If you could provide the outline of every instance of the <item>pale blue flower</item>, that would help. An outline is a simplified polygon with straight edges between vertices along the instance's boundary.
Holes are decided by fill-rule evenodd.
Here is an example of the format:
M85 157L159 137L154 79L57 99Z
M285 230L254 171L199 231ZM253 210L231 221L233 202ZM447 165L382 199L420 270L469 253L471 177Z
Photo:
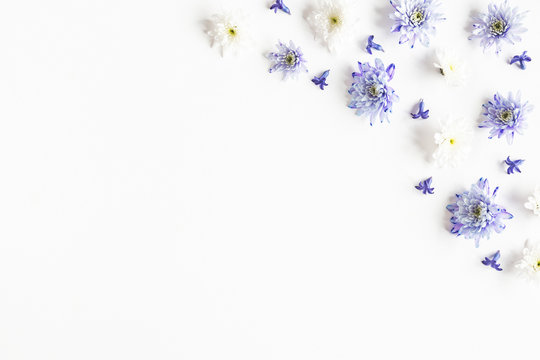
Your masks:
M520 69L525 70L526 68L525 62L529 62L532 61L531 57L527 55L527 51L525 51L520 55L513 56L509 63L511 65L515 63L517 64Z
M497 55L501 50L501 46L504 40L511 44L521 41L520 35L528 30L522 24L522 20L526 12L519 12L517 8L513 8L508 4L508 0L506 0L499 5L491 3L488 7L488 13L481 13L473 18L474 21L472 34L468 39L481 39L480 44L486 50L495 44Z
M281 42L277 44L278 51L269 53L267 56L272 61L272 65L269 71L271 73L277 71L281 71L283 74L283 80L292 77L296 77L301 72L306 72L308 71L305 65L306 61L300 47L296 47L291 40L288 46Z
M492 232L500 233L506 228L501 220L514 218L513 216L502 207L494 203L498 188L491 192L487 179L480 178L478 182L472 185L470 190L456 195L457 199L455 203L449 204L446 209L453 214L450 221L453 225L451 233L474 239L477 248L481 239L485 238L489 239Z
M356 110L357 115L365 115L370 117L370 125L372 125L374 120L378 118L381 123L386 119L389 123L388 114L392 112L393 103L398 101L399 98L393 89L387 84L393 77L395 69L395 65L391 64L386 68L380 59L375 59L375 66L372 66L368 63L362 63L358 62L359 72L352 73L353 79L353 83L348 91L351 96L351 100L348 106Z
M436 29L435 27L436 23L445 19L441 13L437 12L439 4L439 0L389 0L395 11L390 15L390 19L394 21L394 25L391 29L392 32L400 33L399 44L410 42L413 49L417 38L423 46L428 47L430 42L429 37L435 35Z

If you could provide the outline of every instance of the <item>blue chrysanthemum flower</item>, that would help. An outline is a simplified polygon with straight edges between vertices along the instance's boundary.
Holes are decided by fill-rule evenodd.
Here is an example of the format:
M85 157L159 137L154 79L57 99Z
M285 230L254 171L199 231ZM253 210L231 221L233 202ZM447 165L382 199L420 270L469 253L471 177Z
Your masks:
M283 79L286 79L290 77L296 77L301 72L307 72L308 70L305 65L306 61L300 47L296 47L291 40L288 46L280 41L277 45L278 52L271 52L266 56L273 62L272 66L269 70L270 73L277 71L283 72Z
M493 231L500 233L506 228L501 220L513 218L513 215L509 213L502 207L493 202L498 190L498 187L491 193L487 179L480 178L478 182L472 185L470 190L456 195L457 202L447 205L447 210L454 214L450 220L453 225L451 233L464 236L475 240L475 246L479 247L479 241L483 238L489 238Z
M379 118L381 122L386 119L389 123L388 114L392 112L393 103L398 101L399 99L395 92L387 83L394 77L395 65L391 64L386 68L381 60L377 58L375 61L375 66L372 66L368 63L362 63L358 62L360 72L353 72L353 83L348 91L351 96L351 100L348 106L356 110L357 115L366 115L370 116L370 126L375 119Z
M492 3L488 7L488 12L479 14L478 16L473 17L474 24L472 34L469 38L470 40L477 38L481 39L480 45L486 50L495 44L497 55L501 50L501 46L504 40L512 44L521 41L520 35L528 30L522 26L521 22L526 12L519 12L517 8L511 8L508 3L508 0L506 0L498 6Z
M390 0L391 5L394 7L394 13L389 16L395 23L390 31L400 33L399 44L411 41L411 48L413 48L417 39L425 46L428 47L430 42L429 36L434 35L436 30L435 25L438 22L445 19L442 14L437 12L437 8L440 3L436 0Z
M527 125L526 122L526 115L533 107L526 102L522 103L519 91L515 97L510 92L507 99L496 93L493 100L483 105L484 109L484 121L478 126L481 128L491 128L489 139L496 136L499 138L505 134L509 144L512 144L515 133L522 134Z

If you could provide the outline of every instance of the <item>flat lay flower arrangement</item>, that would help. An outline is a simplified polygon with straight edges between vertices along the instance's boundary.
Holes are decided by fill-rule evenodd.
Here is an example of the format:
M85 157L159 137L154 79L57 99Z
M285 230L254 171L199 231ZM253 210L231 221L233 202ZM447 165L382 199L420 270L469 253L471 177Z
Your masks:
M395 35L395 44L383 44L372 34L364 34L365 41L361 50L372 56L370 61L356 61L356 68L350 75L350 85L348 89L348 106L354 114L366 120L370 125L391 126L394 105L400 101L400 91L392 86L392 81L399 68L399 59L386 63L377 57L378 53L388 53L394 45L409 47L412 51L419 46L429 48L433 38L437 36L437 27L446 20L444 8L453 4L434 0L388 0L387 17L392 24L386 31ZM419 95L418 102L407 116L416 121L435 121L439 128L433 135L434 151L431 158L436 167L458 168L469 156L474 147L473 134L479 133L495 142L503 141L510 145L517 141L526 131L534 108L526 95L518 90L502 94L494 88L490 99L477 105L482 119L456 117L451 115L443 116ZM472 179L470 188L461 190L447 206L449 234L469 240L472 246L478 247L510 226L515 215L496 199L500 191L507 191L490 182L487 177ZM496 57L507 63L507 71L525 71L536 59L524 48L509 59L504 59L500 54L504 46L521 44L522 36L526 31L527 11L514 6L511 0L500 0L490 4L482 11L471 16L469 40L482 48L485 56ZM288 16L307 23L315 41L333 54L345 47L355 46L352 40L359 37L357 14L361 5L357 2L337 0L320 0L302 17L303 9L296 9L285 0L277 0L267 4L269 16ZM309 55L304 53L300 44L287 39L267 46L268 73L286 80L294 79L315 85L322 91L332 84L332 66L304 78L300 75L308 73ZM250 27L241 12L230 11L212 16L210 27L207 32L213 46L217 46L222 55L226 56L230 53L239 53L242 47L254 41ZM508 259L501 250L486 253L480 263L498 272L513 268L515 272L540 285L540 241L525 240L520 259ZM430 70L440 73L449 87L466 87L471 69L467 64L466 54L462 54L450 47L433 49L434 60ZM501 161L507 176L526 175L528 164L525 159L508 156ZM436 189L437 179L433 177L424 178L420 175L417 183L410 184L423 197L440 196ZM540 216L540 185L530 195L523 206L530 211L530 216Z

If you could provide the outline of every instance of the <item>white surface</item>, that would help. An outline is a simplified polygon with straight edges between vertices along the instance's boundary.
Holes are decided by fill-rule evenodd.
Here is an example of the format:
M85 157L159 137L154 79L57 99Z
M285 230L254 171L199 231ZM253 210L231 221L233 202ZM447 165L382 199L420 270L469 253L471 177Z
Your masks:
M540 221L522 206L540 178L537 111L530 116L530 129L510 147L502 140L487 140L487 130L476 129L476 147L468 162L456 170L438 170L429 161L436 118L447 113L478 120L482 104L497 91L522 90L523 95L539 108L539 3L529 0L512 2L530 10L523 43L506 48L500 57L483 53L477 42L467 42L471 12L487 8L488 1L448 0L444 7L447 18L430 48L399 46L397 36L389 33L388 1L362 1L359 30L350 46L333 56L314 40L302 15L309 2L289 0L293 16L268 11L269 1L126 1L114 0L44 1L18 0L0 5L0 170L0 359L236 359L404 359L537 358L540 290L518 280L511 268L527 238L540 239ZM373 60L362 48L370 33L386 50L381 59L398 64L393 86L401 97L389 124L370 125L347 108L350 75L358 61ZM454 193L463 191L482 175L501 187L499 199L515 216L505 232L474 248L473 241L449 235L449 213L444 209ZM241 56L221 59L203 32L203 20L221 8L244 8L254 23L254 46ZM303 47L311 71L297 81L281 82L277 75L267 73L268 62L263 56L279 40L293 40ZM450 90L430 64L437 44L461 48L474 70L470 87ZM526 159L522 174L507 176L501 163L507 155ZM507 64L508 57L528 49L534 60L525 72ZM408 114L421 96L432 113L429 121L412 120ZM479 261L501 248L503 273L484 267ZM423 196L412 187L427 176L433 176L436 196ZM330 67L329 87L323 93L308 80Z

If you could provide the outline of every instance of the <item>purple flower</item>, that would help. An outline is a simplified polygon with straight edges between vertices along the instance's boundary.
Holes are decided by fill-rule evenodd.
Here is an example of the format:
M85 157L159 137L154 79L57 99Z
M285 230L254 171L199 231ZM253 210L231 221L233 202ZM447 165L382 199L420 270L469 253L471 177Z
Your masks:
M495 44L497 55L501 50L501 46L504 40L511 44L521 41L520 35L528 30L522 26L521 22L526 12L518 12L518 8L511 8L508 4L508 0L506 0L498 6L492 3L488 7L488 13L482 13L477 16L473 17L474 24L472 34L469 38L469 40L477 38L481 39L480 45L484 47L484 51Z
M270 9L277 13L278 10L280 10L290 15L291 14L290 10L283 2L283 0L276 0L274 4L271 5Z
M489 266L493 268L498 271L502 271L504 269L500 268L500 264L497 264L497 262L500 257L500 251L498 250L492 257L491 259L487 257L482 261L482 264Z
M529 62L532 61L531 56L530 58L527 54L527 51L525 51L521 54L523 55L517 55L512 58L509 63L511 65L515 63L517 63L520 69L525 70L526 66L525 67L525 62Z
M458 236L462 235L466 238L470 238L475 240L475 246L478 247L481 239L486 238L488 239L493 231L500 233L506 228L502 221L504 219L510 219L514 217L502 207L494 203L494 200L498 190L498 186L491 194L487 179L480 178L478 182L472 185L470 191L466 191L460 194L456 194L457 199L455 203L450 204L445 208L453 214L450 220L453 226L450 232Z
M434 189L435 188L431 187L432 177L430 177L427 179L422 181L416 186L415 187L417 190L422 191L423 194L434 194Z
M358 62L359 68L359 72L353 72L353 83L348 91L351 96L351 100L348 106L353 109L356 109L356 115L360 116L365 114L370 117L370 125L372 125L374 120L379 118L381 123L386 119L389 123L388 114L392 112L393 103L398 101L399 99L395 92L387 83L393 78L395 70L395 65L391 64L386 68L381 60L377 58L375 61L375 66L372 66L368 63L362 63Z
M506 160L505 159L505 163L509 166L507 170L507 174L513 174L515 170L516 171L520 173L521 173L521 169L520 171L519 166L520 165L526 160L516 160L512 161L508 156Z
M326 82L327 77L328 77L330 69L323 72L323 73L320 77L316 77L316 76L311 80L314 84L319 86L321 90L324 90L324 86L328 86L328 84Z
M526 115L533 108L527 102L521 103L521 97L519 91L515 98L511 92L506 99L499 94L495 94L493 100L483 105L484 109L484 121L480 123L479 128L491 128L489 138L491 139L496 136L499 138L505 134L509 144L512 144L515 133L522 134L527 125L526 122Z
M434 35L436 30L435 25L438 21L445 20L441 13L436 12L439 5L438 0L389 0L394 9L394 13L390 14L390 18L395 23L391 29L392 32L400 33L399 44L410 42L413 49L417 38L423 46L429 47L429 36Z
M370 35L368 38L368 43L366 47L366 51L370 54L372 54L372 49L384 52L384 50L381 45L378 44L373 41L374 37L374 35Z
M425 119L429 118L429 110L424 110L424 103L423 99L421 99L418 106L418 111L416 114L412 113L411 114L411 115L413 119L417 119L420 118Z
M278 52L272 52L267 55L268 58L273 61L272 66L269 70L270 73L277 71L283 72L283 79L286 79L290 77L296 77L301 72L306 72L308 71L305 65L306 61L299 46L297 48L291 40L288 46L281 42L277 43Z

